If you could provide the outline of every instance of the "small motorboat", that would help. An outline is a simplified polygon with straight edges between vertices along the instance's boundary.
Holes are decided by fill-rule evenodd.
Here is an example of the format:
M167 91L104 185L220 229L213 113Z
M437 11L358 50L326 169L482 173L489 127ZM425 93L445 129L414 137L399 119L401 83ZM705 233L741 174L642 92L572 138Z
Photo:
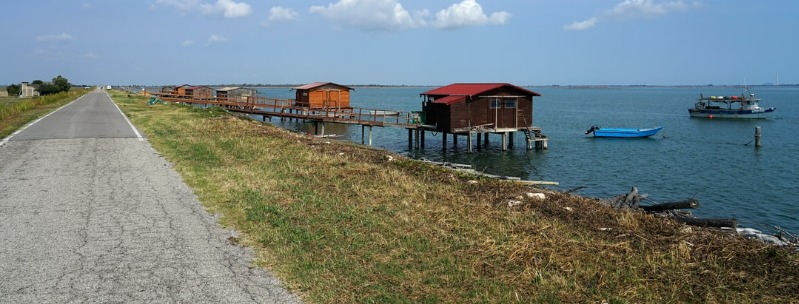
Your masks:
M601 128L595 125L585 132L586 135L593 133L594 137L605 137L628 138L636 138L649 137L654 135L658 133L663 127L645 128Z

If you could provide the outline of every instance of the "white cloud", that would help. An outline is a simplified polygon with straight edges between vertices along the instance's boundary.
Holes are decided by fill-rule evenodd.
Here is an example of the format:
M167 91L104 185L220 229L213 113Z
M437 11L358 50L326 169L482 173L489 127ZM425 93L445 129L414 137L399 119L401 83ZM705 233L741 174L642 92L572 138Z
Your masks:
M350 27L365 30L401 30L431 26L441 29L448 29L487 25L501 25L507 23L511 15L507 12L497 12L486 15L481 6L476 0L464 0L438 12L433 19L429 19L431 13L426 9L416 11L412 13L405 9L398 0L339 0L338 2L324 6L311 6L310 12L319 14L329 19L338 25L344 27Z
M203 4L200 6L202 11L207 14L213 14L222 13L225 18L231 18L246 17L252 13L252 9L250 5L246 3L242 2L235 2L231 0L219 0L214 4Z
M424 18L429 14L426 10L415 12L413 16L396 0L339 0L338 2L327 6L312 6L309 11L324 16L340 26L357 28L364 30L400 30L420 27L426 25Z
M89 52L85 54L82 56L85 58L87 58L91 59L98 58L100 57L96 54L92 52Z
M592 17L592 18L582 21L578 21L573 23L569 25L564 26L565 31L566 30L573 31L578 31L585 30L591 28L595 26L597 22L597 17Z
M601 21L610 20L623 20L652 17L661 15L665 15L674 12L703 6L701 2L695 2L688 4L681 0L676 1L658 2L651 0L625 0L602 14L582 21L578 21L564 27L565 30L572 30L577 31L591 28Z
M236 2L232 0L218 0L214 3L204 3L199 0L158 0L151 6L154 8L161 6L173 8L183 12L195 11L199 11L205 14L220 14L227 18L231 18L246 17L252 13L252 7L248 4L244 2Z
M207 45L226 42L228 40L225 37L217 34L213 34L208 38L207 43Z
M157 0L153 6L163 6L172 7L181 11L189 11L198 8L200 4L200 0Z
M297 12L289 8L282 7L276 6L270 9L268 20L271 21L289 21L297 19L299 15Z
M184 40L181 44L182 46L187 47L194 45L195 42L192 40Z
M435 27L444 29L486 25L501 25L507 23L510 17L510 13L504 12L497 12L493 13L489 16L485 14L480 4L475 0L464 0L459 3L453 4L447 9L439 11L435 16L435 20L433 24Z
M82 4L83 9L84 8L89 9L93 8L93 5L91 3L85 2Z
M34 40L44 42L49 41L71 41L75 39L69 34L65 33L60 33L62 34L49 35L45 35L37 36Z

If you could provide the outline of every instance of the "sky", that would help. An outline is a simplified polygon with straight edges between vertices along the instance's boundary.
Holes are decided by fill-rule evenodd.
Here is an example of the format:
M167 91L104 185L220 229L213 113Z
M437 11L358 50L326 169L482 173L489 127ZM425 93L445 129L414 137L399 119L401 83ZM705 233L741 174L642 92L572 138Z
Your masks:
M791 0L430 0L52 0L29 1L9 0L2 3L0 85L37 80L49 81L60 74L74 84L99 85L130 85L301 84L320 81L343 84L440 85L462 82L504 82L521 85L658 85L799 84L799 1Z

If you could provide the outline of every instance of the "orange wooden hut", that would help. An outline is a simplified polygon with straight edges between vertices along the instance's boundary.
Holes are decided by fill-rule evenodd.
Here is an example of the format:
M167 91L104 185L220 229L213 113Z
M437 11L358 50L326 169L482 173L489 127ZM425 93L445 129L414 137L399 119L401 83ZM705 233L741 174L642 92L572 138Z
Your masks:
M333 109L350 108L350 92L353 88L329 82L315 82L294 88L292 89L296 90L295 106L307 107L314 109Z

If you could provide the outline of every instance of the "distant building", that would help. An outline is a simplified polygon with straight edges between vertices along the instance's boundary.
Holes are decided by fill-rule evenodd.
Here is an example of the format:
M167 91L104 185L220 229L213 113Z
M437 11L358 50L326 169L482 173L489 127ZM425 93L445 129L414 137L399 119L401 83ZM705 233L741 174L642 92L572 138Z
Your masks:
M194 86L185 84L178 86L164 86L160 88L160 96L167 98L178 98L198 100L210 100L214 98L214 91L212 88L205 86Z
M457 83L420 93L424 99L423 109L425 124L436 126L437 131L452 133L461 133L469 129L476 128L492 130L498 132L503 130L510 131L531 127L533 122L533 97L541 94L507 83Z
M254 98L257 97L257 92L255 89L236 87L225 87L223 88L216 89L216 95L217 101L222 102L247 102L251 100L254 101Z
M21 84L20 93L20 97L29 97L38 96L40 95L36 88L28 83L29 82L22 82Z
M293 88L296 92L295 105L315 109L320 109L324 108L331 109L350 108L350 92L352 88L329 82L316 82Z

